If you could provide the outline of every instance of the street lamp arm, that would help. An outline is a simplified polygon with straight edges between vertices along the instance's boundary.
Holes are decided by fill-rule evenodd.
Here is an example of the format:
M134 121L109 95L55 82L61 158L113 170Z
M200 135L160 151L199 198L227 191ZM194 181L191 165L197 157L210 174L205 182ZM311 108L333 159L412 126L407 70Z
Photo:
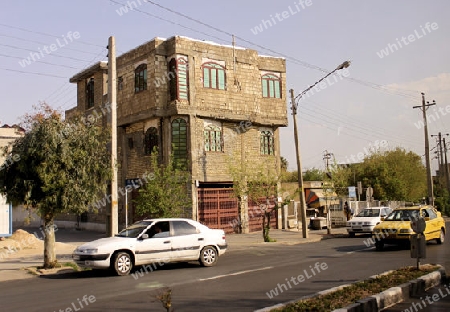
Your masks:
M297 103L300 98L309 91L315 86L334 73L339 70L345 69L346 68L350 66L351 62L349 61L345 61L335 69L317 81L299 94L294 98L294 102L292 104L292 108L296 110L298 105Z

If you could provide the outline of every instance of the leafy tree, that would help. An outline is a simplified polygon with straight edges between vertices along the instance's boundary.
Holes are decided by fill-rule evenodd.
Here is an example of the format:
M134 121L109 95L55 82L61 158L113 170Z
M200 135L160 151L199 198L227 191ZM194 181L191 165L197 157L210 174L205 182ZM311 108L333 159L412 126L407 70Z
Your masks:
M284 157L280 157L281 167L282 172L287 172L288 166L289 164L286 158Z
M357 181L362 181L364 187L372 186L374 193L374 197L383 200L414 201L419 201L425 196L427 191L426 178L426 169L421 160L420 156L410 151L408 152L402 148L398 147L393 150L373 153L364 159L365 160L361 163L354 166Z
M229 165L229 169L233 179L233 189L241 205L245 201L253 202L258 205L263 229L262 234L265 242L269 242L274 241L269 237L271 216L273 212L277 210L290 201L289 196L285 194L281 203L278 202L279 188L281 181L281 176L277 174L276 170L270 161L265 164L257 164L248 160L243 163L238 163L230 161ZM245 220L247 220L244 215ZM242 227L242 219L241 224Z
M35 211L42 218L45 227L44 244L44 268L53 268L57 262L55 250L54 218L59 214L70 212L79 214L87 210L90 205L97 199L98 195L105 191L107 181L111 176L110 158L106 148L109 137L108 132L103 129L82 121L77 118L70 122L63 121L60 113L54 110L43 102L39 107L35 107L35 114L24 116L23 126L26 130L25 135L15 141L5 150L12 155L20 155L20 159L0 172L0 192L6 196L7 200L15 204L23 203Z
M179 169L174 162L173 156L171 156L167 165L158 163L158 154L156 150L150 155L150 160L152 172L151 177L143 187L139 191L139 197L135 200L137 213L142 216L149 217L179 217L183 215L187 209L192 206L192 200L189 187L191 180L189 172Z
M324 171L314 167L313 168L306 170L303 174L303 181L321 181L324 179L325 173Z

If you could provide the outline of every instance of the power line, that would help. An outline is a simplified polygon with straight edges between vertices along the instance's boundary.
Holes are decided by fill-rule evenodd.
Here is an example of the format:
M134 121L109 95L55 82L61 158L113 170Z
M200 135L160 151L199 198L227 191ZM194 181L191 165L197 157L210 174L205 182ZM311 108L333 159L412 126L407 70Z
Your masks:
M26 32L37 34L49 37L56 38L60 39L62 37L51 34L38 31L35 31L20 27L0 23L0 26L3 26L8 28L20 30ZM86 45L94 46L96 47L105 48L105 47L100 45L87 42L80 40L75 41L77 42Z
M34 62L43 64L47 65L56 66L67 68L73 69L77 69L78 68L66 65L51 63L43 61L36 61ZM18 59L23 60L23 58L15 56L8 55L2 54L0 52L0 56L2 57Z
M52 53L48 53L41 57L47 56L46 55L55 57L64 58L77 61L86 62L88 61L72 57L60 55L53 52ZM30 51L37 54L39 56L40 53L41 55L44 53L35 50L24 48L19 47L17 46L5 44L0 44L0 46L3 46L15 49L21 50ZM23 58L24 61L28 59L27 58ZM29 58L28 60L31 62L31 61ZM40 59L39 57L38 59ZM33 60L34 62L34 59Z
M34 40L19 38L21 37L12 36L10 35L0 34L0 36L11 38L27 42L29 42L46 45L49 44L41 41L39 41ZM80 50L64 46L64 49L67 50L75 51L81 53L90 54L94 55L97 53L93 52Z
M257 47L261 49L292 60L305 67L323 72L324 73L329 73L330 71L315 65L302 61L290 56L284 54L250 41L241 37L234 35L234 37L240 40L249 44ZM216 31L227 35L231 37L233 36L233 34L218 28L182 13L164 6L155 2L150 0L144 1L151 4L169 12L177 15L199 24ZM383 92L392 93L396 95L410 98L417 99L417 96L413 96L409 94L397 91L392 91L388 89L388 87L359 79L354 78L344 77L350 81L364 85L378 90ZM412 92L416 92L418 91L406 90Z
M61 78L68 79L68 77L59 76L57 75L47 74L35 72L29 72L17 70L11 69L0 67L1 70L16 72L24 74L30 74L44 76L52 77L57 78Z

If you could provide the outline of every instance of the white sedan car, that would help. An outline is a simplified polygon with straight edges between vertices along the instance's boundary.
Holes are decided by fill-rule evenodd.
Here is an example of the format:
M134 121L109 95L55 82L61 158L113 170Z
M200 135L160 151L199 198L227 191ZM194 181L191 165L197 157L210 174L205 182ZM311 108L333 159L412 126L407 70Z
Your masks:
M349 221L347 221L347 232L349 233L350 237L354 237L356 233L372 233L373 229L377 224L381 222L381 218L385 217L391 213L392 209L388 207L373 207L371 208L366 208L356 215Z
M227 246L224 230L212 229L193 220L180 218L166 218L144 220L137 222L125 229L113 237L103 238L81 245L74 250L72 257L79 267L99 269L111 269L119 275L128 275L134 266L159 263L178 262L199 261L202 266L212 266L216 264L220 255L225 253Z

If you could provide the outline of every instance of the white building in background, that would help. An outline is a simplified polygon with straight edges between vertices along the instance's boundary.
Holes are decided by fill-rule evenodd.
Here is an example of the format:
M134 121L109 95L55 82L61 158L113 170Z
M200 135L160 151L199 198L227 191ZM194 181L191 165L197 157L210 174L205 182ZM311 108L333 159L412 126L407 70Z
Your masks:
M3 149L9 145L15 140L20 137L24 135L25 130L19 126L16 125L10 126L6 124L1 126L0 127L0 170L4 169L20 159L20 155L4 155ZM40 225L40 219L35 215L30 217L29 214L21 205L12 208L12 222L13 228L17 226L22 226L26 220L31 218L32 225ZM0 194L0 237L3 229L9 226L9 221L10 205L6 202L6 198Z

